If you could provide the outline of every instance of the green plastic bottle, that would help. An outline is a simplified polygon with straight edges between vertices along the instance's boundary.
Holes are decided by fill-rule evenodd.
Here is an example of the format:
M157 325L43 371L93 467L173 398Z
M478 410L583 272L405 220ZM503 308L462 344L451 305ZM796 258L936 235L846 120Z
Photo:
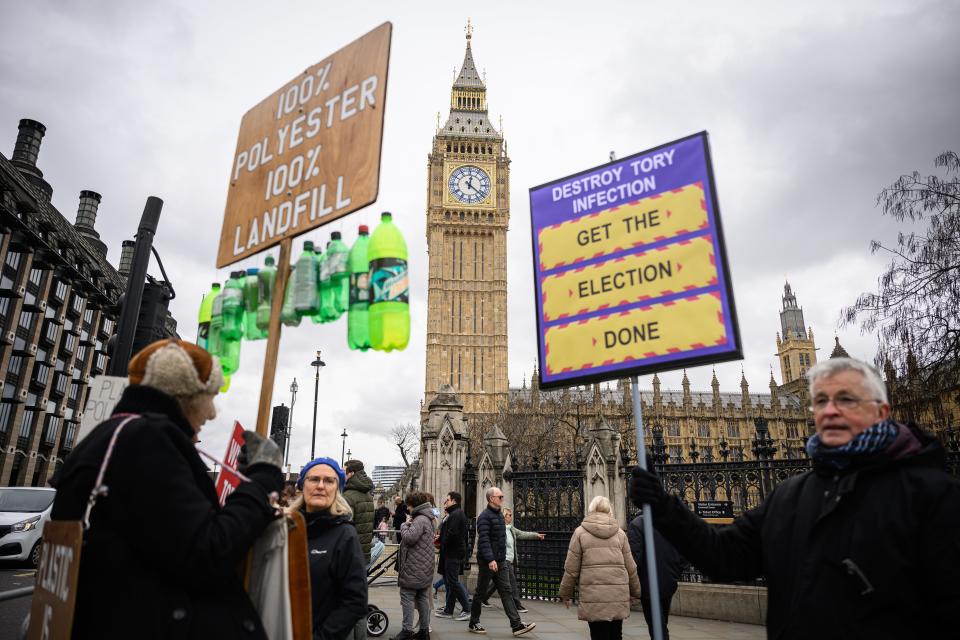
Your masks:
M197 345L208 350L210 326L212 315L212 310L214 298L220 293L220 287L219 283L213 283L210 291L202 299L198 316L198 326Z
M324 296L327 295L325 291L329 283L326 268L326 261L327 257L319 246L315 246L315 251L317 270L317 292L319 303L319 308L317 312L311 316L311 320L316 324L323 323L328 321L324 314L323 304Z
M268 335L270 318L272 313L272 300L276 277L276 269L273 256L267 255L264 267L260 269L258 276L258 304L256 312L256 325L264 335Z
M393 222L391 213L383 212L381 222L372 235L368 247L370 292L369 325L371 348L380 351L404 350L408 343L410 334L408 257L406 244L398 228Z
M292 265L285 287L283 304L281 310L281 321L283 325L293 327L299 326L301 320L301 316L296 311L294 304L294 297L296 265Z
M257 316L259 301L259 268L248 268L243 283L244 305L244 338L248 340L258 340L266 338L266 332L261 331L257 324Z
M304 249L297 263L297 267L292 278L294 288L293 301L296 312L301 316L313 315L319 311L319 301L317 293L317 272L313 241L304 241Z
M222 329L223 325L222 308L223 297L220 284L218 283L213 283L212 288L208 296L212 296L211 307L211 316L210 325L206 348L209 353L219 356L222 349Z
M221 367L225 376L229 376L233 374L238 370L240 361L241 339L224 339L222 352L220 356Z
M223 323L222 336L224 341L231 340L239 340L243 337L244 325L244 315L243 282L245 275L243 271L233 271L222 292L222 307Z
M369 232L367 225L360 225L358 238L350 250L349 257L349 305L347 322L348 328L348 345L350 349L365 351L370 348L369 322L369 262L368 258Z
M219 389L220 393L225 393L230 389L231 376L224 374L224 385Z
M347 312L349 307L350 276L349 261L350 248L342 241L340 231L333 231L331 235L331 240L328 252L328 269L330 276L330 298L336 318Z

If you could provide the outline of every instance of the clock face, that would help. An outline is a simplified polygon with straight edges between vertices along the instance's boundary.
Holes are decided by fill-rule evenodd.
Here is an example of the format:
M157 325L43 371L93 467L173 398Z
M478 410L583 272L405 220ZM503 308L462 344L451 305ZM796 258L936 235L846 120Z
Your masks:
M448 188L451 194L456 200L468 204L476 204L482 202L490 192L491 182L487 173L476 166L465 165L458 168L451 173L448 182Z

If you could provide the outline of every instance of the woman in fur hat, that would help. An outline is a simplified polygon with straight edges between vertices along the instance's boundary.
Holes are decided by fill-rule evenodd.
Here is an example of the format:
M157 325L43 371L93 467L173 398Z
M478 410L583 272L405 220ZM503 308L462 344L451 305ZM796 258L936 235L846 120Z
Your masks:
M172 339L153 342L128 363L129 383L111 417L93 429L74 449L51 481L57 492L52 511L53 520L82 520L105 456L104 492L97 498L84 533L72 638L266 638L263 627L236 571L240 561L274 515L269 496L282 488L282 455L275 443L245 431L245 463L241 470L247 477L220 507L213 482L194 445L202 426L216 415L214 399L224 381L218 359L196 345Z

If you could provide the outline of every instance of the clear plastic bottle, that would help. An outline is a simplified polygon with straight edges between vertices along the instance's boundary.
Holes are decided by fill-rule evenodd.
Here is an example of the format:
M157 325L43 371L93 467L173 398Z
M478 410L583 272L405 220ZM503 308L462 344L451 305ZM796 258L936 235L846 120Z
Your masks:
M220 283L213 283L211 291L208 295L212 296L210 328L206 348L209 353L219 356L222 350L222 331L223 325L222 306L223 298Z
M285 284L284 299L281 311L281 321L284 326L296 327L300 325L301 317L297 312L294 305L295 275L297 265L291 265L289 275Z
M358 238L350 250L349 257L349 268L350 272L349 283L348 336L348 345L350 349L365 351L370 348L369 321L369 262L368 258L369 238L369 231L367 225L360 225Z
M319 246L316 246L317 282L317 292L319 303L319 308L316 314L311 316L311 321L317 324L327 322L324 312L323 305L324 297L328 295L327 291L329 283L329 277L326 268L326 264L327 256Z
M409 341L410 326L409 305L409 281L406 244L398 228L393 222L391 213L383 212L381 221L371 237L368 249L370 290L369 324L371 345L373 349L381 351L404 350Z
M350 278L349 261L350 248L342 241L340 232L334 230L331 234L331 239L327 253L327 267L330 279L329 290L329 304L332 308L333 319L337 319L349 309L349 282Z
M258 328L265 336L269 330L269 324L272 311L272 301L273 293L276 277L276 268L274 265L274 258L269 254L265 259L265 265L260 270L258 276L258 304L256 314L256 323Z
M314 253L314 246L312 241L304 241L303 251L297 262L297 267L292 278L294 286L294 307L299 316L313 315L319 311L319 301L317 293L317 278L316 257Z
M248 340L258 340L266 338L266 332L261 331L257 324L257 314L259 302L259 268L248 268L243 283L244 305L244 338Z
M245 276L244 271L233 271L225 286L222 295L223 299L222 304L223 325L222 334L224 341L231 340L239 340L243 337L244 321L243 280Z

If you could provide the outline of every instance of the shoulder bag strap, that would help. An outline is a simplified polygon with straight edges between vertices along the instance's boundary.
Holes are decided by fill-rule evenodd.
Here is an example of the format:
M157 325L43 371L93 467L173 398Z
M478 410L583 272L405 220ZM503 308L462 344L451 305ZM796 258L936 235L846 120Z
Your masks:
M83 520L83 527L84 531L88 530L90 526L90 515L99 495L108 495L108 487L103 484L103 479L119 434L128 423L141 416L138 414L117 414L126 416L114 431L111 437L98 473L96 481L89 497Z

